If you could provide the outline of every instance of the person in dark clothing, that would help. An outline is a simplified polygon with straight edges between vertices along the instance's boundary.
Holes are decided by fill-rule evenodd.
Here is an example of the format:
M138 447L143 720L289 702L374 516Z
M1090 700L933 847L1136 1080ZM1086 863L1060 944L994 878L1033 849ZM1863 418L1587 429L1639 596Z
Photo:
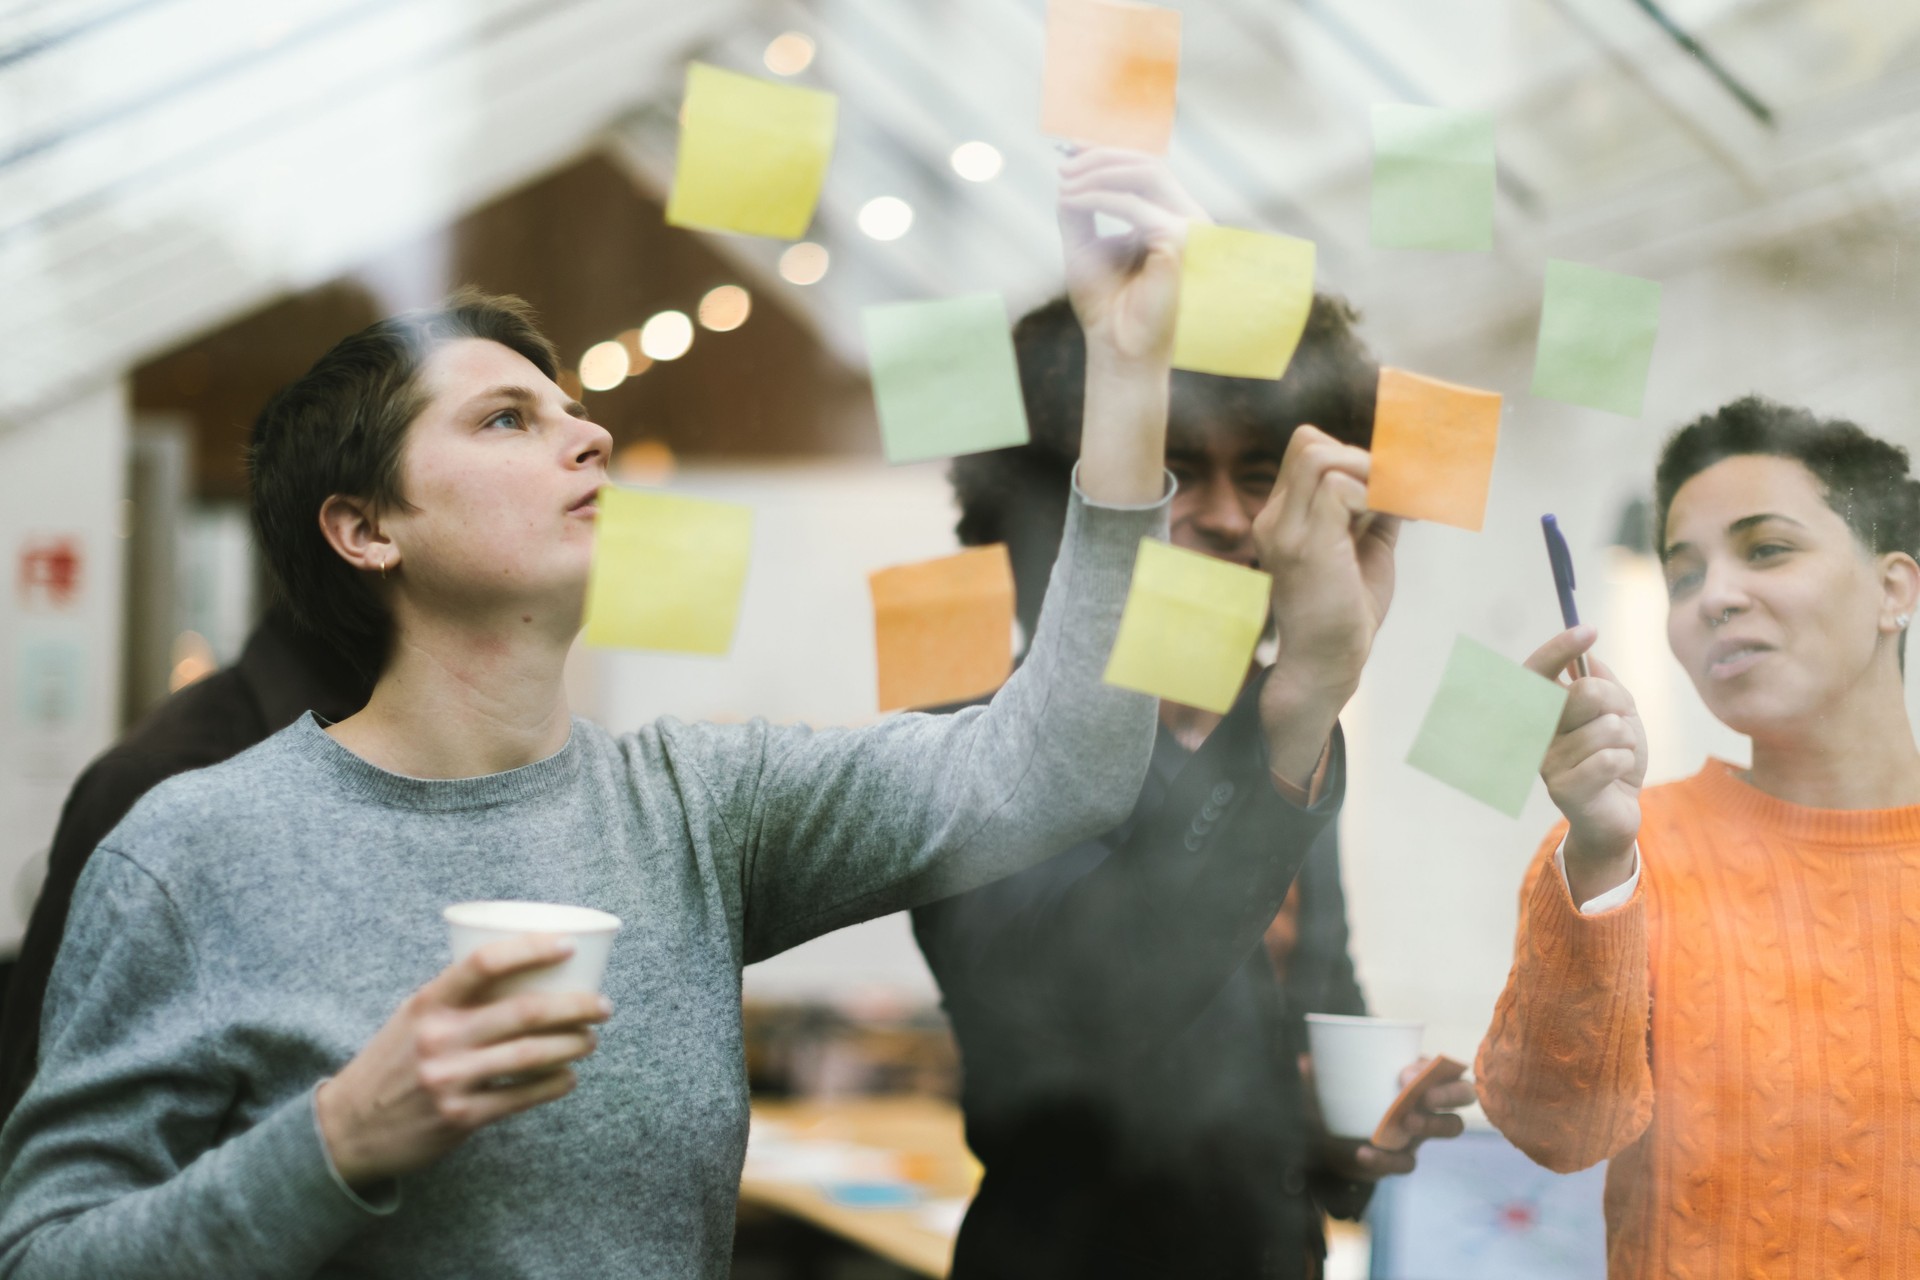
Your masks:
M1317 1275L1325 1252L1320 1214L1357 1218L1379 1176L1411 1170L1413 1155L1329 1138L1318 1123L1303 1065L1305 1012L1365 1013L1350 954L1335 830L1346 778L1342 739L1329 714L1310 745L1325 744L1318 761L1284 767L1269 748L1280 736L1270 669L1256 669L1225 719L1165 702L1148 780L1127 823L1021 874L913 912L915 935L939 984L962 1054L967 1139L986 1172L956 1242L954 1278L1299 1277ZM1308 451L1341 442L1350 458L1369 442L1377 368L1352 329L1356 316L1342 301L1317 297L1295 361L1279 383L1175 373L1167 464L1176 478L1172 542L1249 566L1274 546L1269 521ZM1053 302L1022 319L1014 335L1033 443L955 461L962 543L1008 542L1023 625L1036 617L1077 445L1079 405L1072 391L1084 350L1070 310ZM1353 521L1347 558L1358 561L1380 619L1391 591L1392 522ZM1423 1138L1458 1134L1471 1086L1431 1090L1410 1130ZM1276 582L1276 599L1318 607L1329 597ZM1305 643L1284 615L1275 617L1281 648Z
M224 761L288 726L310 709L328 720L344 719L365 705L372 683L331 647L297 624L283 605L274 604L251 633L237 662L172 694L79 775L64 805L49 854L47 873L0 1004L0 1126L5 1123L35 1074L43 1000L76 885L96 845L148 790L171 776Z

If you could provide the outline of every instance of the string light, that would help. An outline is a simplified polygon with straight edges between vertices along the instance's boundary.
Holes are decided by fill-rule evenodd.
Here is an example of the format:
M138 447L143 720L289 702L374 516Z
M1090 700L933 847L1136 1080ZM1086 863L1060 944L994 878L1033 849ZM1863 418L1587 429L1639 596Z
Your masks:
M684 356L691 347L694 335L693 323L685 313L675 310L669 310L654 315L641 328L640 344L643 354L655 361L671 361Z
M825 247L813 242L800 242L789 247L782 255L779 261L779 271L782 277L790 283L803 286L817 283L827 272L829 264L829 254Z
M746 289L736 285L722 285L711 290L703 298L698 309L699 322L703 327L716 332L729 332L739 328L748 319L751 309L751 298Z
M975 182L987 182L998 176L1002 170L1004 162L1001 153L989 143L975 140L963 143L954 149L950 156L951 167L961 178Z
M860 229L871 238L881 241L892 241L904 236L910 228L913 220L913 209L904 200L893 196L881 196L868 201L861 209L857 219Z
M814 42L802 33L789 31L782 34L769 43L763 55L764 62L769 71L782 76L792 76L806 70L813 60L816 50Z
M588 349L581 358L578 371L584 389L597 392L610 390L624 381L630 372L631 362L627 348L618 340L601 342Z

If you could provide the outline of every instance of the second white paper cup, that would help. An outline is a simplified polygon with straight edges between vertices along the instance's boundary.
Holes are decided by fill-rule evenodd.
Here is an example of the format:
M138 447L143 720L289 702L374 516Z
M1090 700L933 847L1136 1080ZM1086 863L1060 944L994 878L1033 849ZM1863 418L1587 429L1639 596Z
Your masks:
M574 954L560 964L525 971L495 983L494 989L500 996L524 991L599 992L615 934L622 926L618 917L592 908L548 903L508 901L478 901L455 904L444 909L443 916L449 926L454 961L458 962L482 945L505 938L535 933L562 935L574 942Z
M1339 1138L1368 1139L1401 1090L1399 1073L1419 1059L1424 1023L1356 1016L1309 1013L1306 1017L1316 1096L1328 1131Z

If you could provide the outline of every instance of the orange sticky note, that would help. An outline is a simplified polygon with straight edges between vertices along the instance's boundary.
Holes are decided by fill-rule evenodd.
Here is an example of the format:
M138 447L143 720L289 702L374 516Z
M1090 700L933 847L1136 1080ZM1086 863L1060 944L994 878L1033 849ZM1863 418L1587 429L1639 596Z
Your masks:
M1177 10L1119 0L1052 0L1048 3L1041 132L1087 144L1110 145L1163 155L1169 148L1174 120L1182 16Z
M907 707L937 706L974 699L999 688L1011 671L1014 584L1007 547L996 544L933 560L881 569L869 575L876 622L879 709L883 711Z
M1449 524L1476 532L1482 528L1496 449L1502 402L1500 394L1453 384L1384 366L1380 371L1367 504L1375 511Z

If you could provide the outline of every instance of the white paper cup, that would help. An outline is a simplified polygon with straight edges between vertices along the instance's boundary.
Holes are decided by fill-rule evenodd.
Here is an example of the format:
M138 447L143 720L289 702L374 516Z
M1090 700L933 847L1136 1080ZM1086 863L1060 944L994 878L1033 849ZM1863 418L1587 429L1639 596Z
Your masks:
M1308 1013L1306 1017L1315 1089L1322 1117L1329 1132L1338 1137L1368 1140L1401 1090L1400 1073L1419 1059L1424 1023L1367 1017Z
M443 916L449 926L454 960L459 962L480 946L505 938L535 933L565 936L574 942L574 953L562 963L521 972L497 982L493 988L500 996L524 991L599 992L615 934L621 927L621 920L608 913L590 908L559 904L510 901L480 901L455 904L444 909Z

